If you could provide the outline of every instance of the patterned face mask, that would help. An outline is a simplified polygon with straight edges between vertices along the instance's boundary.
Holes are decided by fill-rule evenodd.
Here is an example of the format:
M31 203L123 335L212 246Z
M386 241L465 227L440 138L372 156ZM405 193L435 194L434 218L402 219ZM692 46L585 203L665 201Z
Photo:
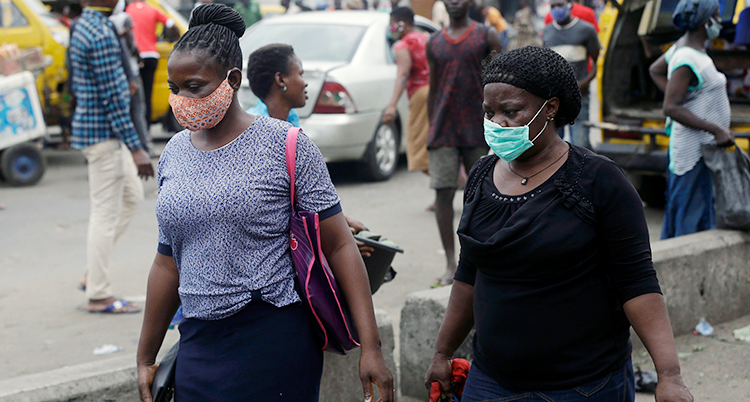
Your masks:
M234 93L234 91L226 78L212 93L205 97L201 98L193 98L180 96L170 92L169 103L179 124L192 131L214 128L223 118L231 104Z

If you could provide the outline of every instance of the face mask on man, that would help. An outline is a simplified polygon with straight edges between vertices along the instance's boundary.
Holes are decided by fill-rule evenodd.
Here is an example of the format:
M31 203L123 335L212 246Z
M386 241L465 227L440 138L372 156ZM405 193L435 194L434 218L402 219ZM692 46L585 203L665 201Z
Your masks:
M234 90L228 82L229 71L227 77L213 92L207 96L202 98L193 98L180 96L170 92L168 101L179 124L192 131L214 128L224 117L231 104L234 94Z
M722 27L721 23L717 21L712 17L710 19L711 24L708 23L708 21L705 25L706 30L708 37L709 40L712 40L718 37L721 31Z
M530 140L529 129L529 125L537 118L548 102L547 100L530 121L526 125L518 127L503 127L498 124L487 119L484 119L484 130L485 140L495 154L503 160L509 162L517 158L534 145L533 143L545 130L550 120L546 121L544 126L532 141Z
M568 3L566 6L560 7L555 8L550 11L551 15L557 24L561 24L569 19L571 14L570 14L572 7L572 3Z

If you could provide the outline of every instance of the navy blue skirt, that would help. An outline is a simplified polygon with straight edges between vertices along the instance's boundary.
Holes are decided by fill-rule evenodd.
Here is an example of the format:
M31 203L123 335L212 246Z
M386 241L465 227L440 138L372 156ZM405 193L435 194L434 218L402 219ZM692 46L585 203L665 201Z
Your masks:
M284 401L307 402L317 402L323 365L323 353L313 329L310 315L301 303L278 308L262 301L255 301L236 314L221 320L210 320L186 319L179 326L181 336L175 375L175 402L245 401L268 402Z

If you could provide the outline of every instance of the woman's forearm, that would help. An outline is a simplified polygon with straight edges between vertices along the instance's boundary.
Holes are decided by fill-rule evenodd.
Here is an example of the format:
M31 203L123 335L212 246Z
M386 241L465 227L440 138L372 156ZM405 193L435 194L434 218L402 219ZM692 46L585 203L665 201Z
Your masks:
M654 362L656 370L659 376L671 376L680 375L680 367L670 322L662 294L650 293L639 296L628 301L624 305L624 310L629 321L651 356Z
M149 365L154 363L171 320L180 304L178 292L179 280L179 274L172 258L161 254L157 254L149 275L143 325L141 331L137 354L137 364L142 365Z
M395 107L405 88L408 78L408 72L404 75L399 73L396 80L392 97L390 101L389 106Z
M466 338L470 332L474 324L473 307L473 286L457 280L453 284L449 301L445 316L441 324L438 334L435 347L435 354L450 359Z
M698 117L682 105L680 104L664 104L664 113L675 121L685 126L692 128L709 132L715 135L716 133L721 131L721 127L712 122L702 119Z

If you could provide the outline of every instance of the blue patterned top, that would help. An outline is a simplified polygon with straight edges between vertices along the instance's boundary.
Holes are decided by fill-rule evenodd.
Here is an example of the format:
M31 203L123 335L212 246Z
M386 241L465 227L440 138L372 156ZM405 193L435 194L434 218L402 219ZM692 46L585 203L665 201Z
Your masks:
M185 317L212 320L224 318L241 310L251 300L251 290L261 290L263 300L279 307L300 301L294 287L294 276L289 243L289 224L291 211L289 177L286 169L285 150L289 123L259 115L248 129L226 146L207 152L198 150L192 145L189 131L180 132L170 140L160 157L158 168L159 192L156 207L159 230L160 254L172 255L179 270L179 293ZM295 184L300 209L321 213L321 219L341 211L339 198L332 183L321 153L309 138L302 133L298 137Z
M84 8L71 37L69 49L70 67L73 73L72 91L76 98L77 104L72 123L72 136L71 147L81 149L110 139L119 138L131 151L142 147L130 116L130 96L128 84L121 58L121 48L112 23L99 12Z

